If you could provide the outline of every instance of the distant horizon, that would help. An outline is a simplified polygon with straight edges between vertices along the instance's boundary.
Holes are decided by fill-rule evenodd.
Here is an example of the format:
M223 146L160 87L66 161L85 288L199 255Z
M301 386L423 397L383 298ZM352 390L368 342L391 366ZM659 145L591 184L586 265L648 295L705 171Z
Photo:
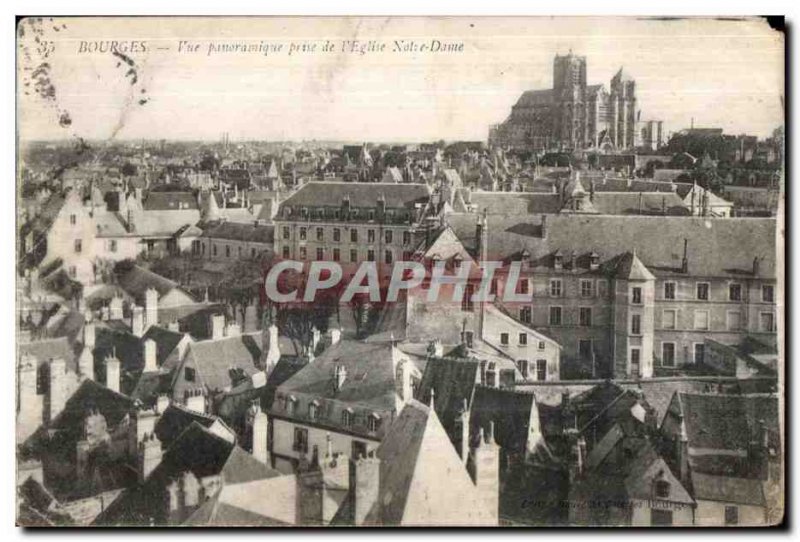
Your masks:
M699 18L670 21L616 17L378 18L155 18L137 18L56 18L42 25L42 36L54 45L47 59L36 57L30 32L20 40L17 111L18 138L23 142L80 139L100 141L160 140L214 143L227 131L232 142L292 142L334 141L411 144L435 141L487 141L490 126L503 122L523 91L552 88L552 57L571 51L587 58L587 84L608 84L621 65L636 81L641 120L663 120L666 135L694 126L722 128L727 135L749 134L764 139L784 123L784 51L782 35L770 29L763 19L720 20ZM464 43L463 53L395 53L381 52L316 54L288 56L242 53L192 55L178 52L178 40L215 44L221 41L263 46L290 41L317 43L358 39L368 52L370 41L429 41L435 37L445 42ZM82 52L85 43L107 43L111 40L148 44L122 59L108 54ZM36 95L31 74L40 62L47 62L53 97Z

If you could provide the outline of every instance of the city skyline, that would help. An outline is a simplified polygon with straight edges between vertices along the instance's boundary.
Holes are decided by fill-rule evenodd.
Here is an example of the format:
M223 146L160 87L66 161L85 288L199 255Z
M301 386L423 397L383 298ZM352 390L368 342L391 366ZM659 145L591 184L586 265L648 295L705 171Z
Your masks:
M67 27L47 36L55 43L49 74L56 91L54 106L42 107L42 98L34 93L25 96L21 71L18 134L22 140L71 138L135 140L150 139L217 141L225 131L232 141L257 140L300 141L320 140L375 141L485 140L490 126L502 122L521 92L552 84L552 56L572 51L587 58L587 79L605 82L622 66L636 78L642 119L663 118L667 133L694 126L720 127L730 134L748 133L764 138L783 123L783 48L780 36L760 20L722 21L707 19L671 21L579 18L482 19L456 18L438 20L433 31L430 20L410 18L318 19L300 26L292 19L233 20L230 37L301 42L305 36L328 36L333 40L419 40L434 34L443 42L464 42L463 53L382 53L285 56L178 53L176 34L199 42L214 32L197 22L179 33L180 19L168 19L153 27L145 19L125 21L123 38L159 44L142 54L130 53L139 75L135 88L112 55L78 53L82 39L112 39L93 21L63 19ZM60 111L68 111L72 123L65 128L58 123ZM714 108L706 106L712 94Z

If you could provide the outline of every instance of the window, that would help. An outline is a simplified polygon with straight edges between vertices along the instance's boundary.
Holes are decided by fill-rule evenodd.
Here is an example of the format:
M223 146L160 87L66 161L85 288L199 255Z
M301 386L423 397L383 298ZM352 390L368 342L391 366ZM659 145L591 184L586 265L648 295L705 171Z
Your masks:
M302 241L306 240L307 236L307 228L305 227L300 227L299 232L299 237L301 241Z
M665 329L676 329L677 317L677 311L674 309L665 309L662 314L662 327Z
M286 240L290 239L290 228L288 227L283 227L283 239Z
M316 250L316 259L319 260L323 260L324 258L324 251L322 247L317 247Z
M110 242L109 249L110 247L110 252L115 253L117 252L117 241L115 240L111 240Z
M74 250L77 254L78 253L82 252L82 240L80 239L75 239L74 242Z
M385 232L385 243L389 244L393 242L393 231L389 230L388 230L386 231Z
M632 287L631 292L631 300L632 304L638 304L636 305L642 304L642 287Z
M216 244L215 243L212 247L212 250L213 256L217 256L218 250L217 250L218 248ZM149 251L149 246L148 249Z
M694 343L693 359L695 364L699 364L704 362L704 357L705 347L704 343Z
M631 355L631 376L639 378L640 374L640 357L641 351L637 348L633 348L630 353Z
M288 396L286 399L285 405L285 409L287 413L287 414L292 415L295 413L297 400L294 396Z
M532 319L532 310L530 306L525 306L520 309L520 321L526 323L531 323Z
M523 377L523 379L527 380L528 376L528 361L523 359L517 361L517 366L519 371Z
M671 510L667 510L654 508L650 510L651 518L651 526L673 526L672 512Z
M657 480L654 484L654 492L656 497L665 499L669 497L670 493L670 483L665 480Z
M357 229L354 228L350 230L350 238L351 242L355 243L358 242L358 233Z
M380 418L377 414L371 413L367 418L367 428L369 432L375 432L379 429L380 425Z
M499 294L498 293L498 283L499 285L498 279L494 278L491 280L490 287L490 294L495 295Z
M581 293L581 297L586 298L594 296L594 282L591 280L581 280L580 283Z
M70 225L76 225L77 219L76 215L75 214L71 214L70 217Z
M726 315L726 324L727 330L732 331L741 330L741 312L737 311L728 311Z
M544 341L539 341L538 344L538 350L543 351L545 350L546 346Z
M403 245L407 245L411 244L411 233L407 231L403 231Z
M709 312L705 310L695 310L694 315L694 330L709 330Z
M226 245L225 248L225 256L228 258L230 258L230 254L231 254L230 250L230 246L228 245Z
M255 248L251 248L251 255L250 253L251 258L255 258L256 256L256 250Z
M191 367L185 367L184 372L184 380L188 382L194 382L196 377L195 374L195 369Z
M357 262L358 260L358 253L357 249L351 249L350 252L350 261L353 262Z
M319 241L323 241L324 239L324 229L321 227L317 227L316 230L316 240Z
M375 212L374 210L370 210L368 213L368 219L369 221L373 221L375 218Z
M386 250L385 253L385 257L384 259L386 264L391 264L393 261L393 254L391 250Z
M709 300L709 283L696 283L696 299L701 300Z
M351 446L351 450L352 458L355 459L363 458L367 456L367 448L366 443L361 441L353 440Z
M341 422L343 427L348 428L352 427L353 421L353 413L351 409L347 409L342 412L341 417Z
M672 300L676 299L676 282L664 282L664 299L668 300Z
M240 245L238 248L238 255L241 259L242 253L242 248Z
M375 253L373 249L369 249L367 252L367 260L371 262L374 261L375 261Z
M588 361L592 359L592 341L589 339L580 339L578 342L578 346L579 358L584 361Z
M333 251L333 261L337 261L336 262L340 261L340 249L338 248L334 248Z
M724 513L725 525L737 525L739 521L738 506L726 505Z
M528 294L529 292L529 279L521 279L518 284L518 292L516 293L524 294Z
M500 341L502 346L508 346L509 342L509 334L507 333L501 333L500 336Z
M341 232L340 228L334 228L333 231L333 241L336 242L340 242L341 238Z
M729 284L729 301L741 301L741 297L742 291L740 284Z
M473 297L475 288L473 284L467 284L462 298L461 309L463 311L471 312L474 311L474 306Z
M768 303L774 303L774 289L773 285L762 285L762 301Z
M641 315L637 314L633 314L631 317L631 335L641 335Z
M550 293L551 297L562 297L562 279L550 279Z
M774 314L771 312L762 312L760 315L760 330L763 332L775 332L774 318Z
M662 365L666 367L675 367L675 343L669 342L662 342Z
M68 270L68 273L71 278L75 278L77 273L76 266L72 265L74 266L70 266Z
M308 431L307 429L295 427L294 431L293 450L299 453L304 454L308 453Z
M370 243L374 243L375 241L375 230L373 229L368 229L367 232L367 242Z
M543 359L536 360L536 379L539 381L546 381L547 365L547 361Z
M290 256L290 248L287 244L287 246L283 246L282 251L282 256L284 259L288 259Z
M562 307L549 307L549 324L552 326L560 326L562 323Z
M300 259L306 259L307 255L307 251L305 246L301 246L300 248L299 246L299 255Z
M313 401L309 404L308 409L308 415L309 419L314 420L318 419L319 410L319 406L317 402Z
M522 346L527 346L528 342L527 341L528 336L527 333L520 333L519 336L519 345Z
M579 311L579 322L580 326L587 327L592 326L592 309L589 307L581 307Z

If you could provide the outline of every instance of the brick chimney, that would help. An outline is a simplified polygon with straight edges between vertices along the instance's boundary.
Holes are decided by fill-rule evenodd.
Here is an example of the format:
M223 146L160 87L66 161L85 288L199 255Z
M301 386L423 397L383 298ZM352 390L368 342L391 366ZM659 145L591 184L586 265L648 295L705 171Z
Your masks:
M195 475L190 470L183 473L181 480L181 491L183 499L182 508L191 508L199 505L201 484Z
M153 288L149 288L145 293L145 324L144 328L145 330L151 326L158 324L158 292Z
M94 355L91 347L84 345L78 360L78 366L79 376L88 379L94 380L95 376L94 367Z
M268 434L269 422L267 414L262 411L259 401L254 401L248 414L248 421L251 431L251 452L254 458L260 462L269 466L271 463L268 446Z
M146 373L158 372L157 357L157 347L156 342L152 339L148 339L144 341L144 367L143 371Z
M120 362L117 358L112 356L106 359L105 363L106 365L106 387L109 389L118 393L120 392Z
M55 358L50 361L49 367L50 371L49 380L50 387L49 392L49 421L52 422L63 410L67 400L66 379L66 361L62 358Z
M111 300L109 304L109 318L112 320L122 320L124 316L123 313L123 301L121 296L115 296Z
M156 437L154 433L148 433L138 445L137 462L139 483L144 482L156 467L160 464L162 457L162 448L160 440Z
M144 310L142 307L134 305L132 308L131 317L131 333L137 337L142 337L145 331Z
M86 321L84 325L83 332L83 344L91 349L95 348L96 328L96 324L90 321Z
M219 340L224 337L225 323L225 316L222 314L215 314L211 316L211 340Z
M269 372L271 368L275 366L280 359L281 355L279 344L279 334L277 326L273 323L265 329L262 329L262 350L264 357L263 364L265 371Z
M380 470L381 462L374 452L369 453L367 457L360 457L350 461L350 481L351 493L353 500L353 515L354 525L359 526L366 524L368 514L378 501L380 488Z
M492 523L497 523L499 518L499 461L500 449L494 439L494 422L490 422L488 430L485 434L484 428L480 428L477 440L471 452L472 457L470 473L479 495L480 501L484 510L490 514Z

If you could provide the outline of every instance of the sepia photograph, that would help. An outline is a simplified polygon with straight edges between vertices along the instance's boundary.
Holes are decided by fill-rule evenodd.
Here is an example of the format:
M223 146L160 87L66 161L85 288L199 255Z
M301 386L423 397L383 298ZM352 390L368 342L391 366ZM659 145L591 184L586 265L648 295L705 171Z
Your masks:
M786 29L783 17L483 16L17 16L15 23L15 192L14 349L15 437L17 527L776 527L786 522L785 178L786 166Z

